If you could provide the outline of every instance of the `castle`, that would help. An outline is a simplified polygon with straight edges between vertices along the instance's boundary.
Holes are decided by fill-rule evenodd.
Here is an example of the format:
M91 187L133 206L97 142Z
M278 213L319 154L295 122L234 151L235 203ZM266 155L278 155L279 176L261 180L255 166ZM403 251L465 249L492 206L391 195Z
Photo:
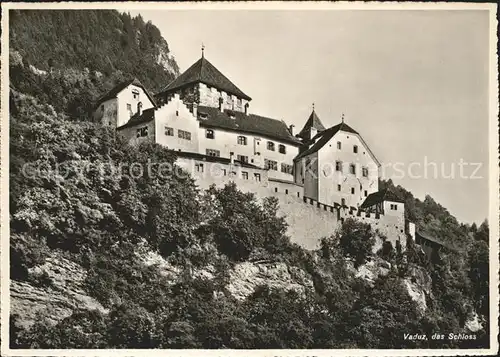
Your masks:
M260 197L277 196L286 214L293 220L291 229L298 229L297 234L304 236L313 234L316 240L322 235L329 235L339 223L350 217L369 223L395 245L405 245L407 232L414 237L414 225L404 220L404 204L386 191L379 191L379 161L358 132L342 121L333 127L325 128L314 109L299 132L295 134L293 125L288 126L284 121L250 113L251 98L235 85L204 57L203 52L201 58L153 97L137 79L120 84L98 100L93 116L96 121L113 126L132 143L150 140L175 151L178 156L177 163L193 175L200 187L207 187L211 184L222 185L232 180L243 190L254 192ZM317 243L313 241L303 245L310 248Z

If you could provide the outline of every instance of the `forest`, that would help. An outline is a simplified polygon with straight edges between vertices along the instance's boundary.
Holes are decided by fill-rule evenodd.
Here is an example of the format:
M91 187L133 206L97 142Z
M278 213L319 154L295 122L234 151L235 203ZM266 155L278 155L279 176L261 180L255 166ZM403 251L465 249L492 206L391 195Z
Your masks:
M489 344L489 231L488 222L470 225L461 223L428 195L423 201L389 180L380 183L406 202L406 217L456 249L444 249L428 259L409 238L406 251L397 250L387 241L375 255L372 251L376 235L370 226L347 219L340 229L321 239L321 248L312 252L290 242L284 218L278 215L277 199L269 198L260 203L254 195L239 191L234 184L201 192L189 175L156 176L154 169L136 178L110 169L121 164L165 162L175 165L176 153L151 142L132 147L111 129L90 121L88 114L95 100L119 81L135 76L155 91L179 73L173 58L167 66L157 58L168 53L168 44L154 25L115 11L91 10L87 11L16 11L10 14L10 266L10 279L49 290L55 285L52 277L34 270L55 253L80 265L85 271L84 290L107 309L107 313L81 308L53 324L41 319L25 329L21 315L10 312L10 348L264 348L487 348ZM237 299L228 287L235 267L264 261L282 264L293 274L306 276L313 283L301 291L263 284L244 299ZM418 269L431 279L426 309L422 312L404 285ZM474 333L475 339L413 340L403 338L403 332L426 334L470 334L465 325L474 313L478 315L483 328ZM387 262L387 273L371 283L356 275L357 269L376 259ZM180 271L174 282L156 266L144 264L143 252L153 252ZM209 277L198 272L209 269ZM28 175L26 166L35 170Z

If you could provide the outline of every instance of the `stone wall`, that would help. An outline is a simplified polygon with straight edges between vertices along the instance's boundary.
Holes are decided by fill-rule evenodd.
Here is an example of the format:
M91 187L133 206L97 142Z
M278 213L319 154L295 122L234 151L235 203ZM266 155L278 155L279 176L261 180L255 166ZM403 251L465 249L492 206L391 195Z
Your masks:
M116 128L117 124L118 107L117 106L117 99L113 98L100 104L100 105L95 111L93 117L95 122L100 122L104 126L111 126Z
M219 108L219 98L223 97L223 109L229 109L244 112L245 106L248 101L242 98L238 98L234 95L231 95L223 91L218 91L215 87L210 87L203 83L200 83L198 88L199 92L199 105L212 107Z
M291 182L276 181L267 177L267 171L258 168L244 167L240 166L179 157L177 163L192 175L200 189L206 189L214 183L219 188L230 182L234 182L242 192L253 192L259 200L269 197L276 197L279 202L279 216L285 216L288 226L287 233L291 240L306 249L318 249L321 238L332 236L346 218L350 218L370 224L374 232L384 236L395 246L398 240L404 249L406 242L406 237L404 221L404 216L379 215L336 206L326 205L315 200L304 196L302 187ZM260 174L260 181L255 180L254 174ZM202 171L197 167L200 163L204 165ZM235 175L229 175L230 171L235 171ZM244 177L243 172L248 173Z
M130 144L135 145L145 141L150 141L155 142L155 123L152 119L150 122L124 128L119 131L120 135L122 135L127 138ZM137 130L144 127L148 127L148 136L142 137L137 137Z

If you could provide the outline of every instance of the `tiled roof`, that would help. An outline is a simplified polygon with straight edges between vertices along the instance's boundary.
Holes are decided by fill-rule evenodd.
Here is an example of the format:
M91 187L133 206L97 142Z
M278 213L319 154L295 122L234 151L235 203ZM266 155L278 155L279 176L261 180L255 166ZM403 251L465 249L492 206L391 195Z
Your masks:
M120 130L128 127L146 123L154 119L154 113L156 108L153 108L155 107L144 110L140 115L137 113L132 116L128 122L121 126L116 129Z
M326 130L325 129L325 128L317 115L314 110L313 110L310 116L306 122L304 126L297 136L305 139L307 137L307 133L308 131L311 127L315 128L318 132Z
M146 94L153 104L155 106L157 105L156 104L153 98L149 93L148 91L137 78L133 78L133 79L126 81L120 83L113 88L108 92L99 98L96 102L95 108L96 107L97 107L102 103L110 99L116 98L118 94L132 84L142 88Z
M190 84L199 83L203 83L237 96L244 99L251 100L249 96L245 94L204 57L202 57L184 72L160 91L163 92L169 92L186 86Z
M198 114L204 113L207 114L207 119L200 119L200 125L206 127L217 128L258 135L278 140L298 146L302 143L298 139L292 136L286 124L282 121L252 114L247 115L242 112L230 110L226 110L222 113L218 108L198 106ZM233 115L232 119L229 114Z
M397 198L395 194L389 190L385 189L385 190L378 191L371 194L367 197L360 207L362 209L364 209L385 201L399 202L404 203L404 201L403 201L398 198Z
M460 248L452 246L452 245L446 243L441 240L430 234L424 230L420 229L417 229L415 233L418 238L426 240L430 242L438 245L444 247L453 251L460 252L461 250Z
M360 135L356 131L343 122L339 124L322 131L316 135L314 139L319 139L311 147L298 155L295 159L296 160L315 152L322 148L338 131L343 131L352 133Z

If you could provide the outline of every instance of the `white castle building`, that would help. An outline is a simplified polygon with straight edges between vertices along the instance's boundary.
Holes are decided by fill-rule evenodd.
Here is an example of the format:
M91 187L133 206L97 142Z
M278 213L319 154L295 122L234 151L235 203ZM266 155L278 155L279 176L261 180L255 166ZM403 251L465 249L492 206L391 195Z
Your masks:
M221 185L233 180L240 188L265 196L273 195L285 200L284 196L290 196L303 207L330 212L331 219L337 224L347 217L353 217L370 223L390 240L406 244L406 233L412 234L412 224L405 224L404 204L393 197L390 192L379 192L378 187L380 163L358 132L342 121L338 124L326 129L314 109L299 133L295 134L292 125L288 126L284 121L250 113L251 98L235 85L202 55L200 59L157 94L153 98L137 79L119 85L98 100L93 118L105 125L113 126L132 143L150 140L177 152L178 163L193 175L200 186L207 187L211 184ZM308 213L309 221L318 215ZM319 222L310 222L319 226Z

